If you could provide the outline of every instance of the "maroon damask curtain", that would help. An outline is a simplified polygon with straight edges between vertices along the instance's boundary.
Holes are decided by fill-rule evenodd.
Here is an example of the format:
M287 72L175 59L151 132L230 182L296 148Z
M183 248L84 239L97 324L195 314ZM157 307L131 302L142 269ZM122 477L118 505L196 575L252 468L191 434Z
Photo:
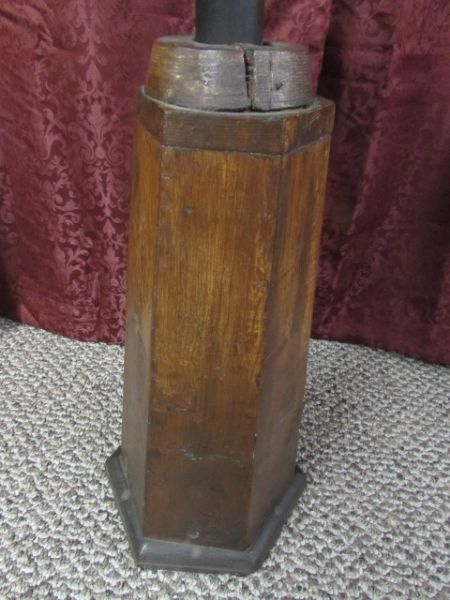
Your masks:
M319 337L365 343L433 361L450 363L450 0L335 0L318 92L337 101L337 109L331 156L328 192L314 323L314 334Z
M308 44L312 53L315 79L320 93L337 101L337 109L314 322L315 336L366 343L439 362L450 362L450 266L449 262L450 180L450 21L448 0L268 0L266 37ZM143 81L153 39L162 34L190 33L193 28L193 0L2 0L0 14L0 314L82 340L123 341L126 276L126 229L130 196L129 179L133 101L136 88Z

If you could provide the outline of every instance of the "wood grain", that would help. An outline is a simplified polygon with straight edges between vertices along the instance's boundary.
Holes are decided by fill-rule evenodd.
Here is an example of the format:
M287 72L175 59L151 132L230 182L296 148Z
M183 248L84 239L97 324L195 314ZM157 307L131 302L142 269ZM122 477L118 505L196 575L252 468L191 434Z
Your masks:
M146 128L162 145L196 149L225 150L274 155L286 154L329 135L333 126L334 114L333 102L319 97L307 108L292 110L275 111L267 113L255 112L228 112L224 111L208 112L205 119L205 112L182 108L158 101L146 95L142 88L137 95L137 117Z
M130 214L127 283L127 306L124 379L124 406L122 428L122 456L126 462L125 467L128 472L140 518L144 517L145 485L145 475L147 456L148 419L149 415L152 314L152 297L154 286L155 252L158 225L160 190L160 165L162 149L158 142L138 123L135 129L132 176L132 201Z
M224 134L213 142L222 149L210 149L207 135L186 125L199 118L198 111L183 110L184 127L177 134L173 123L180 123L178 109L149 100L149 107L139 107L141 125L137 128L130 240L123 440L123 454L132 489L138 503L145 536L239 549L248 547L293 474L304 380L332 114L332 105L320 101L308 110L289 111L284 117L260 114L253 122L243 113L230 119L226 113L217 114L201 112L203 127L207 132L222 130ZM239 149L238 140L249 140L257 122L261 128L272 126L273 138L260 145L272 151L248 152L246 142ZM230 148L225 126L232 121L243 131Z
M144 91L149 97L178 106L203 110L238 111L246 110L269 111L309 105L314 101L309 53L306 47L291 43L269 42L263 45L241 44L225 45L201 44L188 37L171 36L157 39L154 44Z
M220 46L200 44L187 37L173 37L158 38L153 46L146 84L147 93L157 99L176 105L212 110L218 109L227 110L241 110L248 107L249 103L247 92L246 73L243 51L239 46Z
M326 178L329 140L323 140L292 153L283 159L276 241L274 249L274 270L271 285L266 330L264 359L261 367L262 375L255 455L255 469L252 484L252 501L250 509L249 524L250 537L255 536L274 505L281 496L293 474L297 450L299 420L303 402L308 347L311 324Z
M313 102L312 79L309 53L306 48L295 44L276 42L278 43L246 48L246 59L249 65L249 71L250 75L248 84L250 88L249 93L251 100L251 107L255 110L267 111L284 109L309 105Z

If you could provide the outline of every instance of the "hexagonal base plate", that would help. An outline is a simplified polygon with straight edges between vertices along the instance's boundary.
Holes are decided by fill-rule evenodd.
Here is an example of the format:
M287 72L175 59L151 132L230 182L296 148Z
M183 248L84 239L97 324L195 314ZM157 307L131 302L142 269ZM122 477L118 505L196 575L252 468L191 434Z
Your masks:
M245 575L259 569L279 535L282 527L306 485L306 477L297 469L293 478L281 499L267 519L254 543L244 551L199 545L187 542L166 541L159 539L147 538L142 535L135 504L122 464L119 448L106 462L106 468L137 566L144 568L231 573Z

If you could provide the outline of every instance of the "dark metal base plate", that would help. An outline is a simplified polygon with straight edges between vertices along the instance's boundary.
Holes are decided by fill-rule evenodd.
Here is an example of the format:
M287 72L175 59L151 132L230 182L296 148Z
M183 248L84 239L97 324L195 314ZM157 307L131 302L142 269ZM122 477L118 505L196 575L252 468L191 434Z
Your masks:
M257 538L249 548L243 551L215 547L196 545L195 543L170 541L143 537L141 530L135 505L122 464L119 448L106 462L107 471L137 566L144 568L231 573L245 575L259 569L278 537L282 527L306 485L306 477L298 469L281 499L265 522Z

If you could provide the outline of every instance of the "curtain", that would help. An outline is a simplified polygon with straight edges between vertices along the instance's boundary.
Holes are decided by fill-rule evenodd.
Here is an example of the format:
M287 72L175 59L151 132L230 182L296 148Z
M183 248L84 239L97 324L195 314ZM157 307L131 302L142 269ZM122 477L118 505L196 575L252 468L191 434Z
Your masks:
M446 0L341 0L334 2L319 89L320 93L335 100L337 109L331 156L328 192L313 332L316 336L345 341L360 342L432 361L450 363L450 2Z
M266 37L306 44L311 51L314 80L319 92L337 103L313 330L314 336L369 344L432 361L450 362L450 266L449 262L450 182L450 34L449 2L445 0L267 0ZM123 339L126 281L126 236L130 194L130 157L132 141L132 113L136 88L143 82L153 40L160 35L189 34L194 26L192 0L3 0L0 6L0 272L0 314L74 338L122 343Z

